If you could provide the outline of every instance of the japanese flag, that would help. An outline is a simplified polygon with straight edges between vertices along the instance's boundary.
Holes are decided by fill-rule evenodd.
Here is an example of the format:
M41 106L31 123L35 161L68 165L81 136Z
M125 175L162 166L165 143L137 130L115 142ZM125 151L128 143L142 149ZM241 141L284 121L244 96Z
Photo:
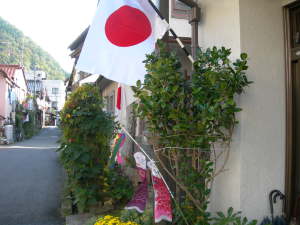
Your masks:
M149 54L154 51L156 41L162 37L168 29L168 23L160 18L147 0L101 0L93 22L90 28L81 52L76 68L81 71L87 72L93 74L100 74L111 80L131 86L135 85L137 80L143 81L146 70L143 62L146 58L146 54Z

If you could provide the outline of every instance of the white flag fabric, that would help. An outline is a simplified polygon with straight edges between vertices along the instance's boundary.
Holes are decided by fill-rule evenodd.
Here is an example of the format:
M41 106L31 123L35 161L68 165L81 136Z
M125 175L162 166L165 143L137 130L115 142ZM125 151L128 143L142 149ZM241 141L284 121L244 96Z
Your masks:
M96 14L85 41L77 65L75 69L93 74L100 74L111 80L131 86L135 86L137 80L143 81L146 73L145 64L142 62L146 59L146 55L154 51L156 41L162 37L168 29L168 24L160 18L147 0L101 0L98 7Z
M116 102L116 118L119 123L125 127L127 127L123 123L128 120L128 117L130 113L130 111L128 111L128 107L136 100L134 96L134 94L130 86L125 85L120 83L118 83L117 95Z

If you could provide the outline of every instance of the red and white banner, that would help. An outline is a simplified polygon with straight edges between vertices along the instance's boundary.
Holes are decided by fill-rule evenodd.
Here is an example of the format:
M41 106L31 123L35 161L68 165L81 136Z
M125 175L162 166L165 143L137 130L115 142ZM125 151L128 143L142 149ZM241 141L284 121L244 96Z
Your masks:
M97 11L87 36L80 56L76 68L81 71L87 72L93 74L100 74L111 80L132 86L135 85L137 80L143 81L146 70L143 62L148 54L154 51L156 41L162 37L168 29L168 25L165 21L160 19L156 12L146 0L101 0Z
M122 126L126 127L126 122L127 122L131 112L131 108L127 108L136 100L134 96L134 94L130 86L124 85L119 83L118 86L118 88L116 94L116 111L115 109L116 115L116 119Z
M147 201L148 193L147 171L147 163L146 158L144 154L140 152L134 153L134 157L136 161L137 170L140 178L140 183L132 199L127 205L125 209L131 210L129 209L134 209L138 211L139 213L143 213L145 210Z
M155 223L158 223L164 220L170 222L172 222L172 215L171 198L170 193L159 171L154 162L151 161L147 164L150 171L151 169L153 187L154 191L155 199L154 211Z

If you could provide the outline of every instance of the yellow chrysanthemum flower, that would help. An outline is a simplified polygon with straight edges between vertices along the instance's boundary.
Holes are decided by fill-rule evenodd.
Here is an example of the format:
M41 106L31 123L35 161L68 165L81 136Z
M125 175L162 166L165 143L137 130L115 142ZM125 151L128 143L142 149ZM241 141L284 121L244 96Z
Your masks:
M119 217L115 217L108 215L103 218L99 218L95 224L93 225L139 225L136 223L131 221L127 222L122 222Z

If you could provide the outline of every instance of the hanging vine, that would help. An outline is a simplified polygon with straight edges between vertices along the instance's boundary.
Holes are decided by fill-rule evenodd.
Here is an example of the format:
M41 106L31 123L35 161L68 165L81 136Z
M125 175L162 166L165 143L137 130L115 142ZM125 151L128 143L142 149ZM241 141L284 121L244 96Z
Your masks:
M247 62L247 54L243 53L239 59L232 63L229 58L231 50L223 47L219 49L215 47L204 51L200 50L194 66L194 70L191 80L187 80L182 72L180 63L176 55L167 51L166 47L160 43L159 51L147 56L146 63L147 73L143 84L139 81L133 89L139 101L135 106L138 116L147 121L147 128L152 134L152 142L157 159L164 170L175 183L176 200L184 213L190 224L209 224L210 215L207 210L209 196L213 179L224 170L229 157L231 139L234 128L237 123L236 113L242 110L237 105L235 97L243 92L245 87L252 83L246 78ZM175 224L185 224L182 217L178 214L175 219ZM223 158L223 166L217 169L216 162Z

